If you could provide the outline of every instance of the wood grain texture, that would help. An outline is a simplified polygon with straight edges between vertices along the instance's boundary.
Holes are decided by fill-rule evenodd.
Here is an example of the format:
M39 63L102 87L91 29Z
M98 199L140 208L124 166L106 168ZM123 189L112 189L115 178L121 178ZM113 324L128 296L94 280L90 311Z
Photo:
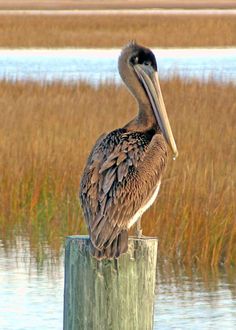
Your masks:
M71 236L66 239L65 258L65 277L64 300L64 330L77 330L81 329L98 330L116 330L120 329L139 330L150 330L153 326L153 308L156 272L157 239L153 238L146 238L142 239L130 238L128 252L118 260L108 260L98 261L90 256L90 245L88 236Z

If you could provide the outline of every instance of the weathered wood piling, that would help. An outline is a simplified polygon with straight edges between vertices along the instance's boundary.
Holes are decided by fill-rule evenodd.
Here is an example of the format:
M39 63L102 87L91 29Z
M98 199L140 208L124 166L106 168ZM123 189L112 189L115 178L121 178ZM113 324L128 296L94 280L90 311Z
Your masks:
M117 260L108 260L98 261L92 257L89 252L89 240L88 236L71 236L66 239L65 258L65 276L64 299L64 330L151 330L153 326L153 312L156 269L157 247L157 239L145 237L140 239L136 238L130 238L128 252Z

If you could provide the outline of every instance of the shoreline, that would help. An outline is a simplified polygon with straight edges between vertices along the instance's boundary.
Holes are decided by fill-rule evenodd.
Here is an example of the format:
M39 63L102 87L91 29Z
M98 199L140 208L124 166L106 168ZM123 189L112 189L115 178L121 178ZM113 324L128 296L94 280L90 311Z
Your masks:
M97 51L98 52L104 52L114 54L121 51L121 47L56 47L52 48L48 47L20 47L16 48L4 47L0 47L0 53L22 52L30 53L34 52L43 53L45 52L50 53L63 52L67 54L80 52L79 53L87 52L86 53ZM170 51L180 55L183 53L195 51L197 53L209 52L214 54L215 53L224 52L229 53L233 52L234 54L236 51L236 46L222 47L162 47L154 46L151 48L155 51L162 52ZM104 56L101 53L100 56Z
M46 16L90 16L122 15L126 16L147 15L200 15L236 15L236 9L166 9L156 8L154 9L144 8L142 9L95 9L89 10L85 9L59 10L43 10L45 9L39 10L34 10L30 9L22 10L4 10L0 9L0 15L8 16L29 15L35 16L39 15Z

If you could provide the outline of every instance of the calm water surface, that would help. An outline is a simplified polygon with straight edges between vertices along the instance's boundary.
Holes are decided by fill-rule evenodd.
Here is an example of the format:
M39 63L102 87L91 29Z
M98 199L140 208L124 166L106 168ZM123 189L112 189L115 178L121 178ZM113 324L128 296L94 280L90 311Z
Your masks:
M181 267L169 268L163 267L163 263L159 262L155 303L155 329L236 329L236 270L231 270L228 274L224 271L217 273L206 272L201 275L196 272L188 272ZM6 252L3 248L3 244L0 248L0 280L1 284L0 293L0 330L57 330L62 329L63 307L63 257L56 264L47 263L42 267L38 267L35 262L30 259L29 247L24 241L17 250L13 249Z
M30 79L41 81L46 81L59 80L72 82L84 79L96 84L102 80L112 80L119 83L120 79L117 68L117 61L120 53L120 49L11 49L0 49L0 79L5 78L9 80L13 80L17 79L21 80ZM221 81L232 81L236 82L236 48L209 49L205 48L192 48L188 49L154 49L158 64L158 67L161 78L166 78L177 74L182 77L204 79L211 77Z

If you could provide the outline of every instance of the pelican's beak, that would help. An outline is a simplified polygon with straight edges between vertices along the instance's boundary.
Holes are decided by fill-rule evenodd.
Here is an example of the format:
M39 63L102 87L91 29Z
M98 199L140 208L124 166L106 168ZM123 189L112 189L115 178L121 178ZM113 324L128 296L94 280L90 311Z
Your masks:
M150 66L141 64L134 65L134 69L140 81L141 81L150 101L155 117L160 128L166 140L174 154L173 158L175 159L178 155L178 152L169 121L166 110L162 95L159 81L157 72Z

